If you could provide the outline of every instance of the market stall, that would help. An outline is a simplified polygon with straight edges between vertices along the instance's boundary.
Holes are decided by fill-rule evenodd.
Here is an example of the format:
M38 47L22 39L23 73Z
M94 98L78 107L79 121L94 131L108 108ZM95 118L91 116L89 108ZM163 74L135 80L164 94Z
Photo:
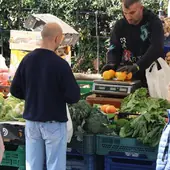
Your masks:
M93 107L88 104L85 100L80 100L77 104L69 105L70 114L72 119L74 132L71 143L68 144L68 155L72 155L73 153L80 156L83 161L74 160L74 165L71 166L72 159L70 157L70 167L78 167L78 161L81 168L84 164L84 161L90 161L86 165L88 170L88 166L96 166L95 156L104 156L108 162L107 166L117 166L117 163L122 164L120 161L124 159L130 161L129 165L125 165L130 167L133 165L136 169L138 160L142 162L138 167L145 168L145 166L154 170L156 157L157 157L157 148L162 131L167 121L167 108L170 108L170 104L165 100L148 97L147 89L143 88L139 88L133 93L122 99L120 107L116 107L112 104L93 104ZM24 130L25 123L23 121L22 117L23 105L23 101L20 101L11 96L6 99L2 99L1 102L2 110L1 108L0 118L1 122L0 127L4 140L13 144L23 146L25 141ZM4 160L8 161L14 159L10 157L8 159L7 156ZM1 165L5 165L4 161ZM22 153L26 151L23 149ZM114 158L114 161L110 161ZM17 158L18 162L19 158Z
M101 74L90 74L74 73L76 79L81 89L82 100L73 105L69 105L70 114L72 119L74 132L72 140L68 145L68 153L67 170L77 169L80 170L103 170L104 162L101 166L100 161L97 162L97 157L100 156L105 159L105 169L110 169L126 167L129 169L140 170L138 169L155 170L155 162L157 155L157 149L162 131L167 121L167 109L170 108L170 104L165 99L154 98L150 97L146 88L141 88L141 82L132 80L132 75L124 72L117 72L110 70ZM24 101L16 99L12 96L6 97L9 91L10 85L2 86L1 87L6 99L0 93L0 130L5 141L19 146L12 151L6 151L2 165L6 165L18 167L21 170L25 170L25 149L24 145L25 141L24 129L25 123L22 117L24 106ZM40 31L44 23L46 23L45 16L51 21L57 19L49 15L44 14L42 15L33 15L29 17L25 25L25 26L34 31L21 31L11 30L10 49L11 47L11 65L10 63L11 77L24 55L39 46L40 40ZM71 51L70 47L76 43L79 33L70 31L67 28L64 32L66 39L56 53L62 53L64 58L70 63L71 57ZM18 155L14 158L12 155Z

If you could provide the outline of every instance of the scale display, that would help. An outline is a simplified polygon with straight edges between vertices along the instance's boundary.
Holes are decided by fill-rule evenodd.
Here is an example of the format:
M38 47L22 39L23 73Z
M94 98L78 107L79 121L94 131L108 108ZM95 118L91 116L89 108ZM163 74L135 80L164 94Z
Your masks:
M99 84L95 84L94 89L92 90L97 91L101 91L110 92L114 92L129 93L130 91L130 87L121 86L107 85L103 84L105 85Z
M138 88L140 87L140 81L129 82L125 82L109 81L100 80L96 80L95 82L94 80L93 87L93 91L94 93L107 94L112 94L123 95L125 96L133 92Z

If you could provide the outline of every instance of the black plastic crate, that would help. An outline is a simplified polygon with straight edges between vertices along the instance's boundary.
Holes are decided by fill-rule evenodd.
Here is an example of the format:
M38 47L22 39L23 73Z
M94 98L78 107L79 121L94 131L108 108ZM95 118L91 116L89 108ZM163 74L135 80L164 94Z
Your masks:
M94 155L87 155L71 154L67 154L67 159L66 170L96 170L96 159Z
M84 154L91 155L95 154L96 150L95 151L96 147L95 135L91 134L88 134L83 136L83 141L78 141L76 137L73 137L70 143L68 143L67 150L67 152L75 153L76 155L76 153L79 154Z

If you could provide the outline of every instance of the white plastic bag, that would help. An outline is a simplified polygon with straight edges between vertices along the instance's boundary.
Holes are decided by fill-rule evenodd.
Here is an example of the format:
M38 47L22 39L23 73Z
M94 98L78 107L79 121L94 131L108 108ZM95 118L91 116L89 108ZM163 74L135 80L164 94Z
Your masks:
M0 54L0 85L4 85L4 86L8 84L9 75L8 71L8 67L7 67L5 62L5 58Z
M5 62L5 58L0 54L0 69L7 69L8 71L8 67L7 67Z
M168 85L170 81L170 68L164 59L160 58L157 61L152 64L151 65L146 71L146 76L149 92L151 97L166 99L168 98Z
M168 11L167 14L168 12L168 17L170 17L170 0L168 0Z
M5 149L3 141L1 134L0 135L0 163L1 163Z
M71 118L70 114L67 103L66 105L67 117L68 117L67 126L67 143L70 143L73 135L73 127Z

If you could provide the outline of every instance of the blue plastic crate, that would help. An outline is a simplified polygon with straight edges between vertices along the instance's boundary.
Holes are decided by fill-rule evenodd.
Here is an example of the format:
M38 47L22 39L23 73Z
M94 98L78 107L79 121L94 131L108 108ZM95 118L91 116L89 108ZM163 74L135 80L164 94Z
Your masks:
M105 170L155 170L156 166L156 161L149 161L137 159L128 159L125 157L126 158L121 157L107 156L105 156Z
M170 46L164 46L164 51L165 57L167 53L170 52Z
M78 155L74 154L76 155L72 154L74 155L70 154L67 154L67 161L66 170L95 170L95 156L87 155Z
M167 52L170 52L170 37L166 38L165 37L164 44L164 54L166 55Z

